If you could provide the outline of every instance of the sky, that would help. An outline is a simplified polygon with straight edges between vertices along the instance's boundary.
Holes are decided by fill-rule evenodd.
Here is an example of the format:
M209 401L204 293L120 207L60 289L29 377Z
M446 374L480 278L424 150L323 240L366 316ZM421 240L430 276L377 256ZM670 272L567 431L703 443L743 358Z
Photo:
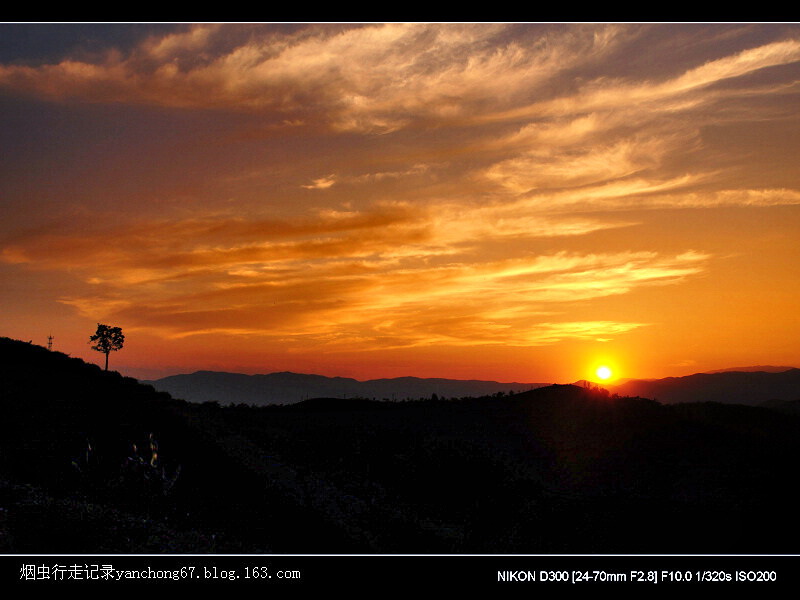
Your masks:
M0 24L0 335L46 346L101 365L105 359L88 344L98 322L123 328L126 346L110 356L110 368L143 379L204 370L262 373L289 371L365 379L406 376L558 383L590 378L596 366L607 364L618 377L665 377L746 365L800 365L800 152L800 25L779 23L474 23L8 24Z

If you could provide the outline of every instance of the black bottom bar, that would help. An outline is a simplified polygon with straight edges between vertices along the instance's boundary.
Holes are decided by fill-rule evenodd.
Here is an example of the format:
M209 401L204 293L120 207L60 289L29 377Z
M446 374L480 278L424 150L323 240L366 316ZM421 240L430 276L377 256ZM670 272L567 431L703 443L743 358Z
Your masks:
M238 590L243 586L256 587L268 592L281 588L354 591L407 590L488 590L500 593L513 590L564 592L585 592L634 590L649 593L659 589L669 589L671 593L702 587L706 591L728 591L732 588L742 588L755 593L800 590L800 556L729 556L547 556L493 555L489 556L349 555L201 555L140 556L122 555L90 556L0 555L0 587L28 591L43 587L89 587L111 591L121 586L228 586Z

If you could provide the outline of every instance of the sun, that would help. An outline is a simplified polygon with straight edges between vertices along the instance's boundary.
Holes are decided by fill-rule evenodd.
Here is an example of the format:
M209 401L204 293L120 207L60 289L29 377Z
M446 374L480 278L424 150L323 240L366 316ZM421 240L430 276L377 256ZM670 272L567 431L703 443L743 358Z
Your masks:
M612 370L607 366L604 365L597 368L595 373L597 377L601 380L607 380L611 378L613 374Z

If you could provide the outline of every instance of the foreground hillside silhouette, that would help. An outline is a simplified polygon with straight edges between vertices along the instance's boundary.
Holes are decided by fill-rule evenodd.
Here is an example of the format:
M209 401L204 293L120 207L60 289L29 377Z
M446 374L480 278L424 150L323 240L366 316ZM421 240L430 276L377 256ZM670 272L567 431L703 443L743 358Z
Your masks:
M548 386L520 394L442 401L388 402L318 398L283 407L187 403L112 372L33 345L0 338L1 411L0 444L0 551L14 553L211 553L783 553L796 551L795 467L800 451L800 419L789 410L710 403L662 404L642 398L621 398L575 386Z

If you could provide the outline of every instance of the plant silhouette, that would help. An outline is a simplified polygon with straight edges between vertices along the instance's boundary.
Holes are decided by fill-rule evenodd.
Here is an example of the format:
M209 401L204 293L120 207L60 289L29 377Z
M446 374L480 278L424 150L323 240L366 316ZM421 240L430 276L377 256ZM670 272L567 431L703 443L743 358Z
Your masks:
M120 350L123 346L125 338L120 327L113 327L103 324L98 323L96 333L90 336L90 343L95 342L91 349L104 353L106 358L105 363L105 370L108 371L108 359L110 352Z

